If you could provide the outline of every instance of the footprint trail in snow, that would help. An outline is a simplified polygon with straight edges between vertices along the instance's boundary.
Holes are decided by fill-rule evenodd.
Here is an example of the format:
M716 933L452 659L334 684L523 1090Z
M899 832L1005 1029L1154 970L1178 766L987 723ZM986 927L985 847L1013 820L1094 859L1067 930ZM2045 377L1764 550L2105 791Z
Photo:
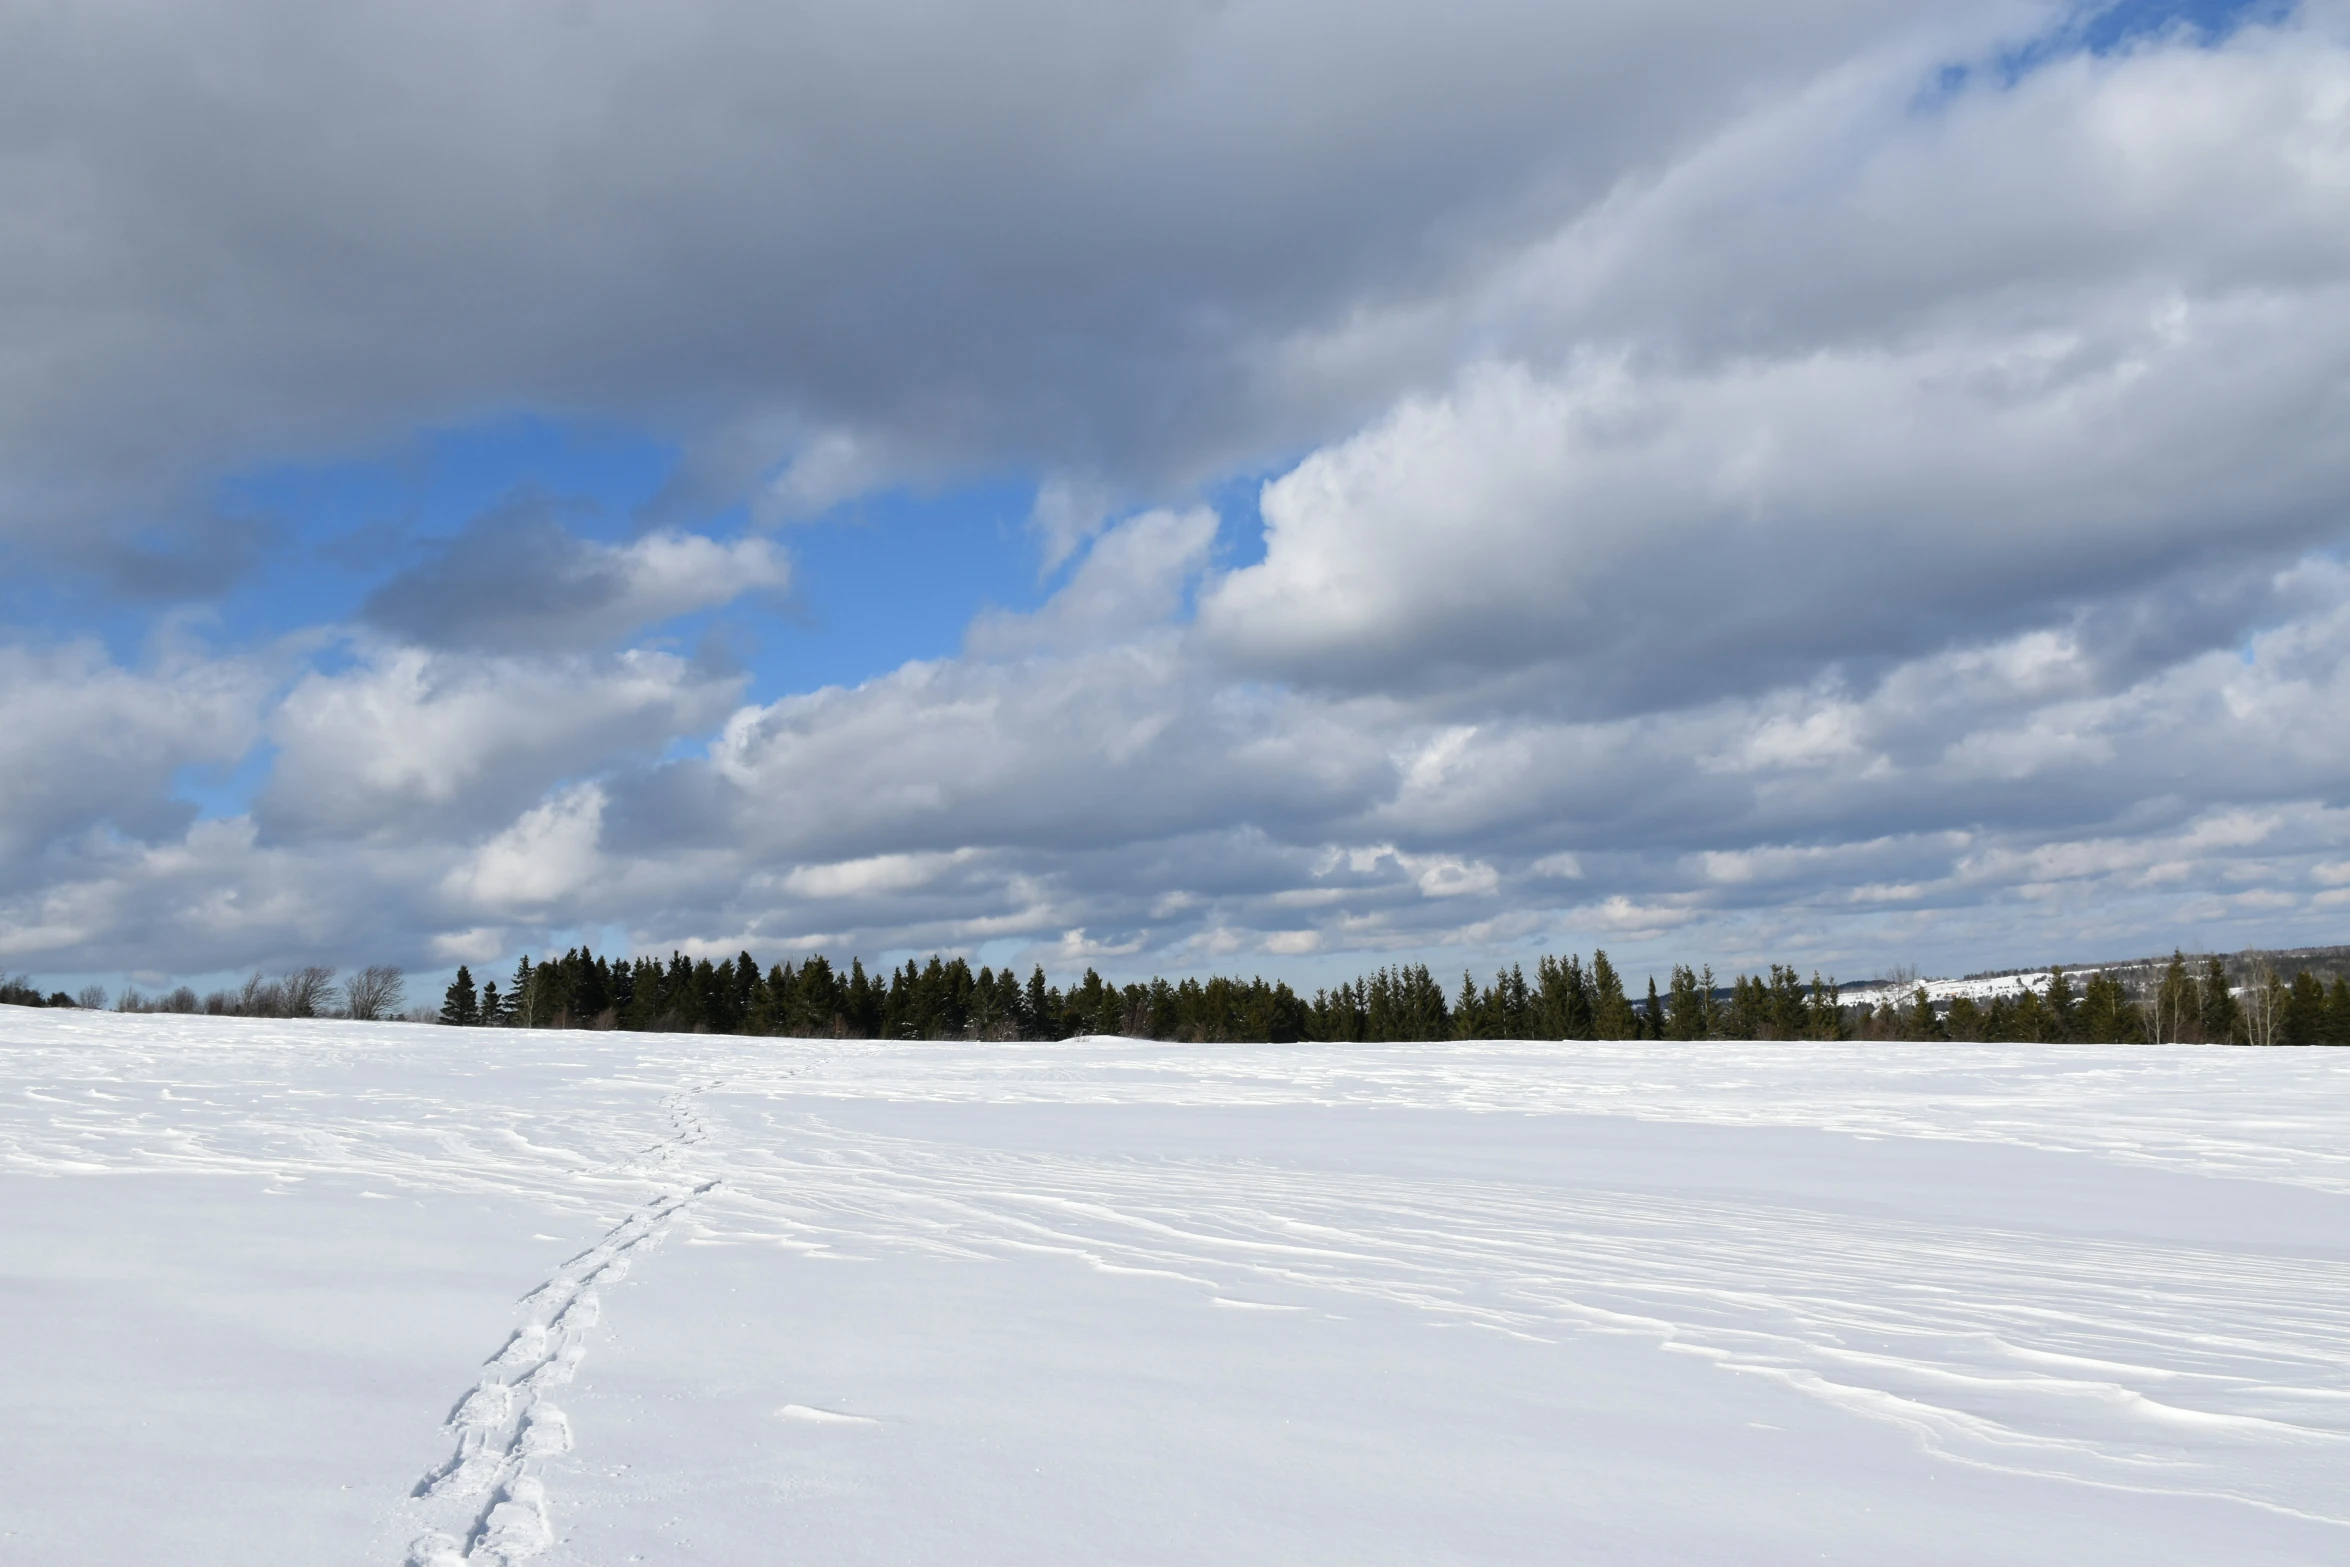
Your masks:
M537 1461L570 1451L573 1440L568 1418L551 1395L572 1381L601 1312L600 1287L625 1279L636 1251L657 1238L671 1221L717 1186L717 1180L702 1180L682 1192L666 1192L627 1215L593 1246L569 1259L521 1302L524 1318L452 1411L445 1426L457 1439L450 1457L420 1480L411 1494L440 1525L414 1540L408 1552L409 1567L505 1567L545 1552L555 1541L545 1482L531 1470ZM657 1178L672 1178L682 1155L708 1135L691 1102L705 1086L674 1095L665 1103L677 1131L627 1164Z

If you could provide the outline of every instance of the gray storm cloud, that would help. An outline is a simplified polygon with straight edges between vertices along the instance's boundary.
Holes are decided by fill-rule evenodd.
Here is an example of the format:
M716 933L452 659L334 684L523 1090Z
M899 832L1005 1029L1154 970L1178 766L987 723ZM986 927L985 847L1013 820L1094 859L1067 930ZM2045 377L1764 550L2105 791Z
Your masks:
M1496 247L1703 135L1724 101L1809 79L1887 38L1920 58L2053 12L1818 0L1762 12L1700 0L1621 9L1485 0L1429 12L1387 4L847 4L355 3L326 15L282 0L201 0L193 6L12 7L0 69L0 442L6 534L76 559L122 553L125 533L241 464L374 450L428 424L515 405L592 414L682 437L699 455L680 487L725 501L795 456L852 442L918 471L1019 462L1091 473L1135 493L1337 434L1387 393L1348 374L1302 375L1269 349L1382 301L1440 294ZM782 498L830 493L812 468Z

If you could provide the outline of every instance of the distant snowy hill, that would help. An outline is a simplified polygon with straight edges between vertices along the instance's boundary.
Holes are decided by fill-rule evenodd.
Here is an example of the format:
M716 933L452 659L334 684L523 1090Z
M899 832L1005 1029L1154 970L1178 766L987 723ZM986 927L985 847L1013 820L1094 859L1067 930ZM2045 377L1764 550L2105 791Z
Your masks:
M2350 1559L2350 1052L2087 1046L1531 1044L1197 1047L1100 1038L1045 1044L917 1044L459 1029L0 1009L0 1330L15 1350L0 1396L10 1467L0 1560L113 1564L820 1563L1787 1563L2306 1564Z

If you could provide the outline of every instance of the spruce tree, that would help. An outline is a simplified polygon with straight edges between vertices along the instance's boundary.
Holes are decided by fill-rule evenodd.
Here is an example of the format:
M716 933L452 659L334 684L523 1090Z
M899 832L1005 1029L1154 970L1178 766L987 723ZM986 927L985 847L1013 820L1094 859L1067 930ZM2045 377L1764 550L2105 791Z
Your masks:
M1812 976L1808 1001L1808 1037L1830 1041L1845 1039L1847 1035L1839 988L1832 976L1824 980L1816 969Z
M2144 1038L2144 1021L2129 1000L2126 989L2119 978L2109 973L2098 973L2088 981L2076 1018L2078 1038L2095 1043L2136 1043Z
M461 965L446 992L439 1018L441 1024L453 1026L476 1026L481 1022L478 995L468 967Z
M2237 1040L2241 1024L2241 1013L2233 995L2229 977L2222 959L2215 955L2208 959L2205 974L2201 984L2201 1024L2205 1040L2212 1043L2227 1044Z
M1488 1037L1496 1031L1487 1026L1486 1009L1472 973L1464 969L1460 990L1452 1010L1452 1034L1461 1039Z
M2075 1000L2069 980L2061 966L2052 968L2049 980L2041 998L2045 1036L2048 1042L2065 1042L2078 1037L2078 1021Z
M1809 1008L1800 976L1794 966L1770 964L1769 990L1765 1001L1765 1031L1756 1037L1780 1040L1796 1040L1806 1037L1811 1021Z
M2296 973L2285 996L2277 1042L2289 1046L2313 1046L2323 1042L2327 1030L2328 1014L2326 993L2321 983L2305 969Z
M1692 1040L1704 1038L1707 1032L1706 1004L1698 975L1685 965L1675 964L1671 971L1665 1037L1677 1040Z
M1601 1040L1623 1040L1635 1037L1636 1024L1630 1003L1623 990L1620 977L1603 949L1595 949L1586 986L1591 998L1592 1037Z
M1903 1032L1906 1038L1920 1042L1933 1041L1945 1037L1926 989L1921 985L1915 989L1912 1005L1903 1021Z
M1025 1021L1031 1038L1049 1040L1061 1037L1059 998L1047 981L1045 974L1040 964L1035 966L1027 983L1024 1000Z

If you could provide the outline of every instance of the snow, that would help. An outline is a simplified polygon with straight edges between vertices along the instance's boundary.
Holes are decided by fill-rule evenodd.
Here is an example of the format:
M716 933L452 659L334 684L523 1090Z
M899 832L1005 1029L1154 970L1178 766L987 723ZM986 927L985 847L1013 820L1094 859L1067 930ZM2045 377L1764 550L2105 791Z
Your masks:
M1940 1006L1962 997L1981 1003L2000 997L2017 998L2026 993L2044 993L2053 977L2053 969L1956 979L1931 979L1906 982L1877 980L1840 986L1839 999L1848 1006L1859 1002L1900 1007L1910 1003L1919 989L1925 990L1930 1002ZM2076 991L2089 978L2108 972L2107 968L2091 966L2064 970ZM2131 970L2144 965L2125 965Z
M2350 1053L2181 1047L1549 1044L1182 1046L1105 1038L1049 1044L914 1044L473 1030L0 1009L0 1328L14 1352L0 1391L9 1473L0 1560L191 1564L1524 1562L2317 1563L2350 1558Z

